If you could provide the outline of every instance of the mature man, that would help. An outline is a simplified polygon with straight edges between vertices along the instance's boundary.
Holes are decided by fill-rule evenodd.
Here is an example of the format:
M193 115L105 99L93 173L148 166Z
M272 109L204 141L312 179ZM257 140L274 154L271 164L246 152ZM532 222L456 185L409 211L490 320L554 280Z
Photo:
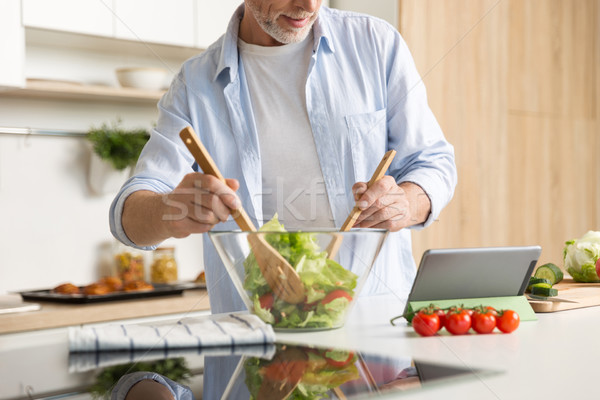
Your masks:
M138 162L135 176L126 182L110 208L112 234L128 245L149 249L171 236L179 238L216 229L236 229L229 214L242 203L258 227L277 212L286 228L340 227L355 203L364 210L356 226L390 229L391 233L364 288L363 294L391 292L406 298L416 271L411 249L409 226L421 227L430 224L452 197L456 181L453 148L445 139L427 103L425 90L404 41L394 28L377 18L321 7L321 0L245 0L231 19L225 35L198 56L186 61L159 104L159 121ZM209 240L204 238L204 261L212 312L217 313L244 308ZM210 176L202 174L178 136L181 129L192 125L227 180L227 185ZM391 148L398 151L386 177L366 191L366 183L384 153Z

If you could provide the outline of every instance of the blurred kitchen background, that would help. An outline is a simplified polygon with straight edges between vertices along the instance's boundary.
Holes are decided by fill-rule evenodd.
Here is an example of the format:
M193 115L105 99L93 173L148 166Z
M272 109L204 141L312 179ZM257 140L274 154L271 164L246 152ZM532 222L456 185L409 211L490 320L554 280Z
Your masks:
M562 265L563 242L600 228L600 0L329 0L329 6L377 15L397 27L407 42L426 85L431 106L448 139L455 146L459 177L455 198L434 225L413 235L416 261L427 248L541 244L543 250L541 261ZM160 67L172 76L184 60L203 50L223 33L229 19L241 0L145 0L1 0L0 5L0 293L53 286L66 281L85 285L106 274L114 242L108 228L108 209L116 189L94 190L89 176L92 152L84 134L91 128L120 119L124 127L150 129L157 118L156 103L163 91L121 88L114 70L123 67ZM175 247L180 280L193 280L203 268L200 236L167 242Z

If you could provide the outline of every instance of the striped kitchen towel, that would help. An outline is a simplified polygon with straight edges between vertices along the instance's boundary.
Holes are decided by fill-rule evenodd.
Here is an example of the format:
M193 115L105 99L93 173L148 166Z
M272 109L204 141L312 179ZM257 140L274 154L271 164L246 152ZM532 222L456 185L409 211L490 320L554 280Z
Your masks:
M93 327L69 328L69 347L71 352L127 350L156 350L174 348L201 348L221 346L233 346L268 343L274 343L275 335L271 325L266 324L255 315L245 313L233 314L210 315L183 319L175 323L155 324L151 325L141 324L112 324Z
M277 351L274 343L262 343L257 344L238 346L191 348L175 348L155 350L146 350L124 351L120 350L106 351L101 351L69 352L68 369L69 373L75 373L84 372L95 369L127 364L146 363L161 360L179 358L193 358L198 356L213 357L227 357L232 356L237 357L241 356L271 360Z

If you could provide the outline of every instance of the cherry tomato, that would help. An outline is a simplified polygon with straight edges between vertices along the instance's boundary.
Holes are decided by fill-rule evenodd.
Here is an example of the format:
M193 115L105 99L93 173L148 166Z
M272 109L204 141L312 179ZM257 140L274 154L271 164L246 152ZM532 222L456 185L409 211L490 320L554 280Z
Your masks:
M498 329L504 333L508 333L512 332L517 329L520 323L520 319L519 314L512 310L502 310L496 318L496 322Z
M431 336L438 332L440 328L440 321L438 315L434 312L427 310L421 310L416 314L412 320L413 330L414 328L415 332L422 336Z
M459 312L465 310L463 307L459 306L453 306L447 309L446 310L446 315L450 315L448 314L455 312Z
M496 326L496 317L493 312L488 310L484 311L477 310L473 313L472 320L472 327L475 332L482 334L491 333Z
M339 368L343 367L349 364L354 358L354 353L352 352L348 352L348 355L346 359L342 360L338 360L328 357L328 352L326 352L324 357L328 365L338 368Z
M466 310L458 310L454 311L447 312L446 318L445 327L451 334L456 335L461 335L467 333L471 327L471 317Z
M491 313L495 316L499 315L498 314L497 310L493 307L489 306L486 306L482 308L485 310L486 310Z
M600 258L598 258L597 262L596 260L596 264L595 266L596 272L599 278L600 276Z
M261 308L268 310L269 310L273 307L274 301L274 297L272 292L268 292L259 297L259 301Z
M439 316L438 317L440 322L440 328L441 330L444 326L445 328L446 315L445 311L441 309L438 308L434 310L435 314Z
M341 297L348 299L348 301L352 301L352 296L350 296L350 294L344 290L340 289L335 289L327 294L323 299L321 302L322 304L326 304L338 298L343 298Z

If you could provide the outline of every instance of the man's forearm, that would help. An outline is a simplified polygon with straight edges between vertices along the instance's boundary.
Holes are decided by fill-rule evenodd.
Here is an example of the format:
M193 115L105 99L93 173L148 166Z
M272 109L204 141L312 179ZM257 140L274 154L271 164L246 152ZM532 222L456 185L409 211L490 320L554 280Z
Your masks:
M131 194L126 200L124 204L122 216L122 226L128 238L138 246L145 246L154 245L159 243L170 237L163 216L164 203L163 194L159 194L149 191L138 191Z
M408 198L411 210L411 220L408 226L421 224L426 221L430 214L431 210L431 202L428 196L420 186L411 182L402 182L399 186L404 190Z

